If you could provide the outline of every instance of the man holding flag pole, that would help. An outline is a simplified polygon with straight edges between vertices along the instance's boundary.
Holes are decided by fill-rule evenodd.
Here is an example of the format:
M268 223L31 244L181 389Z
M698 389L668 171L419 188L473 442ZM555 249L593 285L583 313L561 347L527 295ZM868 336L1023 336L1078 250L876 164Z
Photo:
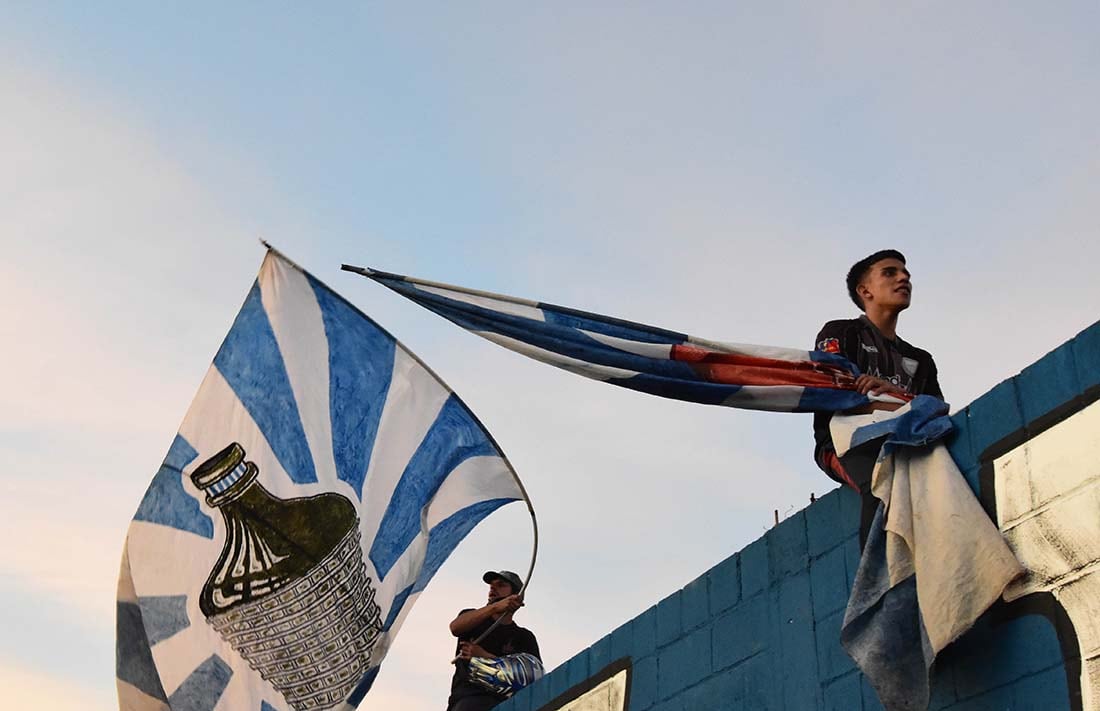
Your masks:
M513 616L523 604L524 583L514 571L487 571L481 579L489 586L487 604L479 608L462 610L450 624L450 631L457 639L455 667L447 711L488 711L516 690L541 677L542 669L539 647L534 634L514 623Z

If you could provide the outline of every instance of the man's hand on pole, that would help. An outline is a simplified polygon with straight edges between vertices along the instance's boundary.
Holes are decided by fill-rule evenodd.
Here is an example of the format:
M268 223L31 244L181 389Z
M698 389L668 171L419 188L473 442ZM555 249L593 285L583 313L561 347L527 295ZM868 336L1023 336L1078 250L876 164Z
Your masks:
M905 395L906 393L903 389L884 379L869 375L863 374L858 377L855 382L855 387L857 391L864 395L871 394L875 395L886 394L894 394Z
M468 660L474 657L492 658L494 656L482 647L471 642L461 642L459 648L458 659Z
M492 606L494 615L504 615L513 613L525 604L522 598L519 594L514 594L496 601Z

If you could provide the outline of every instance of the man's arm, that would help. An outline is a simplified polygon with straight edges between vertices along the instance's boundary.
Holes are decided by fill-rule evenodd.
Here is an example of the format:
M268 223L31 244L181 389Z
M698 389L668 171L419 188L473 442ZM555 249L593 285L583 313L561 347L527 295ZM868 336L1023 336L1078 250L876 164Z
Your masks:
M889 394L906 395L906 391L881 378L863 374L856 379L856 388L861 394L868 395ZM842 412L845 414L866 414L876 410L882 410L893 411L898 409L903 405L899 403L894 403L874 401Z
M817 335L815 346L818 350L843 356L862 370L866 364L861 362L861 351L858 338L854 332L851 321L831 321L824 324ZM884 379L865 374L857 377L855 384L856 390L862 394L905 394L904 390ZM895 410L902 406L897 403L873 402L844 411L843 414L866 414L876 410Z
M473 630L483 623L491 621L497 617L514 612L520 608L523 604L522 598L517 595L512 595L480 608L461 612L450 624L450 631L456 637L461 637Z
M495 656L479 645L474 644L470 642L460 642L459 647L458 658L468 660L473 657L494 658Z

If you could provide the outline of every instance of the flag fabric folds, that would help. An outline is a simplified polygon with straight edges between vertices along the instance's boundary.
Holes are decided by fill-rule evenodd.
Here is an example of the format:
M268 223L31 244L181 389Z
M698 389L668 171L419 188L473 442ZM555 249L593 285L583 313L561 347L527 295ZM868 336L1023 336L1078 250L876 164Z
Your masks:
M527 499L521 484L501 451L464 403L421 362L379 326L322 283L271 250L130 525L122 561L117 602L117 681L121 710L171 711L350 709L359 705L413 602L456 545L484 517L508 502Z
M915 711L927 709L930 696L929 674L937 655L971 626L1024 570L960 473L942 441L954 429L945 404L936 398L922 394L898 411L832 417L831 429L838 456L863 443L882 442L872 475L872 493L880 502L863 551L841 627L841 643L863 673L887 711Z
M711 341L668 330L577 310L368 269L344 266L378 282L464 328L506 348L583 376L651 394L687 401L749 409L786 412L836 411L854 408L873 399L896 402L903 401L887 396L866 397L853 388L859 372L855 365L839 355L821 352Z

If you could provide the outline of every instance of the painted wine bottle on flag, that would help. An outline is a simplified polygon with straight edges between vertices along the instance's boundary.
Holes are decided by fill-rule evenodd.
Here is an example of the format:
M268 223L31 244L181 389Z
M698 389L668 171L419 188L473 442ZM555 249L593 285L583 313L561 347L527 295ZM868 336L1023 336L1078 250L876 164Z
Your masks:
M385 655L415 599L454 548L477 523L504 504L527 498L520 481L497 445L462 401L392 336L332 290L271 249L130 525L122 562L118 590L117 673L120 707L123 711L247 709L258 711L355 708L369 689Z

